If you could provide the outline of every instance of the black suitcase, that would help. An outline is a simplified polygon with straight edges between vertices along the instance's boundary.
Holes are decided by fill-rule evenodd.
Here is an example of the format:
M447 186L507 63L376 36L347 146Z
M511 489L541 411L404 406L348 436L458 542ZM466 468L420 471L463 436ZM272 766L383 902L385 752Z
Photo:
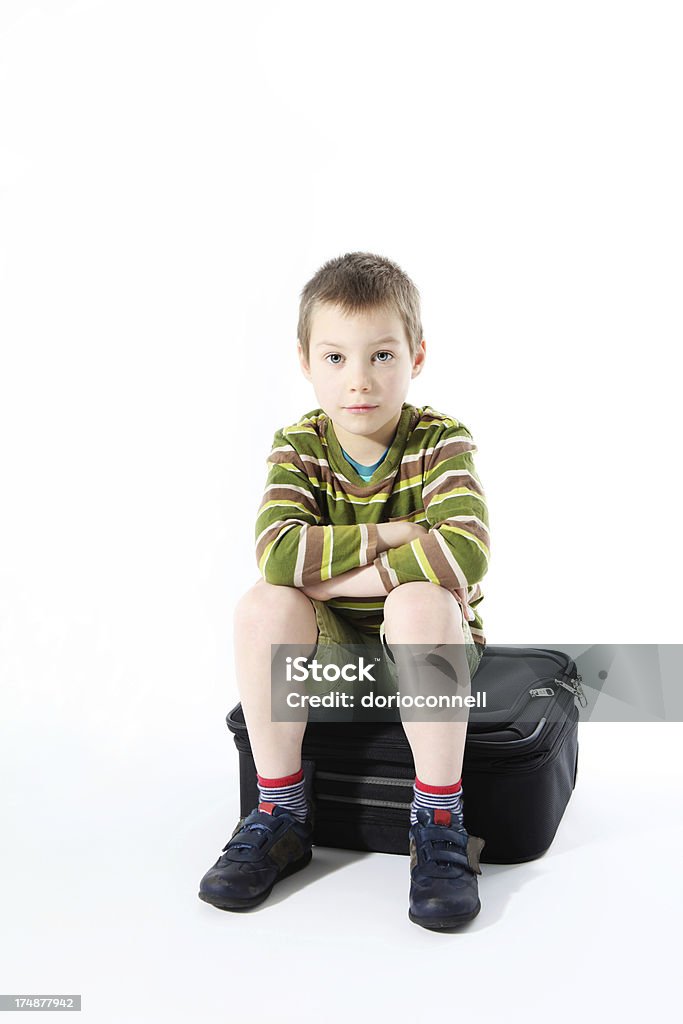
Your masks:
M518 648L488 645L471 685L471 696L486 692L486 707L470 708L462 775L464 820L469 833L485 840L481 861L491 863L516 863L537 858L549 848L575 785L578 759L578 711L574 698L585 701L575 662L563 652L544 648ZM409 812L414 778L414 765L411 751L397 712L396 721L374 723L308 721L301 752L307 793L315 808L313 842L318 845L408 855ZM240 815L247 815L259 801L255 769L240 703L226 717L240 755Z

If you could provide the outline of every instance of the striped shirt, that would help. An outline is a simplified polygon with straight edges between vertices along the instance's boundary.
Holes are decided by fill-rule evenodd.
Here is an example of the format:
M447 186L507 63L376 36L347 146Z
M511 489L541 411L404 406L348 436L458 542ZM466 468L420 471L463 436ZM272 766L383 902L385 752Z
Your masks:
M276 432L268 460L268 476L256 523L256 556L261 576L271 584L305 587L365 565L375 564L387 594L403 582L430 582L451 590L461 606L475 642L486 644L479 607L483 595L480 585L487 571L490 552L488 513L484 491L472 460L477 448L466 425L431 408L404 404L393 442L369 481L364 481L344 455L330 419L320 408L311 411L295 423ZM366 633L379 633L385 597L349 598L331 598L328 605ZM377 553L377 523L415 521L429 532L408 543Z

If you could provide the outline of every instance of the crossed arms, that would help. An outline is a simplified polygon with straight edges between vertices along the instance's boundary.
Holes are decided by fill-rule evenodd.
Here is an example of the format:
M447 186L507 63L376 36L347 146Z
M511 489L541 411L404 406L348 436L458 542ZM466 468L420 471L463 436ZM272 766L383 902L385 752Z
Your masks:
M428 521L428 530L414 522L329 524L325 521L317 495L323 492L328 505L343 499L317 456L295 448L284 433L277 432L269 459L269 474L256 525L256 556L262 577L272 584L298 587L314 599L382 597L404 582L428 581L460 594L466 604L468 590L486 575L490 545L486 499L472 460L476 447L468 430L458 423L427 439L421 460L414 459L415 476L402 478L401 489L413 491L415 517Z
M375 564L370 564L352 569L326 580L308 585L301 588L308 597L322 601L343 597L384 597L387 593L385 585ZM377 554L410 542L417 537L429 533L426 529L418 524L407 522L377 524Z

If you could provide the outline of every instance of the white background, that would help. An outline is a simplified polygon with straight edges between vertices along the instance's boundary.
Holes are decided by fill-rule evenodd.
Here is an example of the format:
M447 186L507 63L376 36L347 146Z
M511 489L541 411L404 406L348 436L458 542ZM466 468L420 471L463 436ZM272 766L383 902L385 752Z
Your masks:
M492 558L481 609L489 643L680 643L680 397L682 189L680 4L658 2L364 3L3 0L0 9L0 666L2 693L2 992L83 993L83 1019L94 1022L375 1020L456 1019L535 1021L660 1016L676 992L681 840L681 725L582 725L577 788L547 856L514 868L483 865L481 915L459 935L433 935L407 922L408 859L317 849L311 869L280 886L259 912L224 914L196 900L197 881L218 855L238 818L237 755L223 718L238 699L232 664L232 612L241 594L257 577L252 534L273 432L318 404L295 359L299 291L324 260L365 249L396 259L420 288L429 360L407 399L459 417L472 431L490 508Z

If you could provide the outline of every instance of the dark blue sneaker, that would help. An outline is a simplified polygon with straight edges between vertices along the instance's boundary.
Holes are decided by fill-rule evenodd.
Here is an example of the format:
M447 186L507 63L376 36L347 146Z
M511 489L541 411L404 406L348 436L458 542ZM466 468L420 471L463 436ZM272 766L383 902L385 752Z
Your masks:
M251 813L239 821L229 841L223 848L223 854L201 879L198 897L222 910L240 910L256 906L267 898L276 882L304 868L312 858L311 840L313 828L311 813L303 824L284 807L274 803L262 802Z
M472 920L481 910L476 874L480 874L479 857L484 844L483 840L458 827L449 810L418 808L417 823L410 827L410 859L411 881L409 901L409 917L412 922L433 930L451 928Z

